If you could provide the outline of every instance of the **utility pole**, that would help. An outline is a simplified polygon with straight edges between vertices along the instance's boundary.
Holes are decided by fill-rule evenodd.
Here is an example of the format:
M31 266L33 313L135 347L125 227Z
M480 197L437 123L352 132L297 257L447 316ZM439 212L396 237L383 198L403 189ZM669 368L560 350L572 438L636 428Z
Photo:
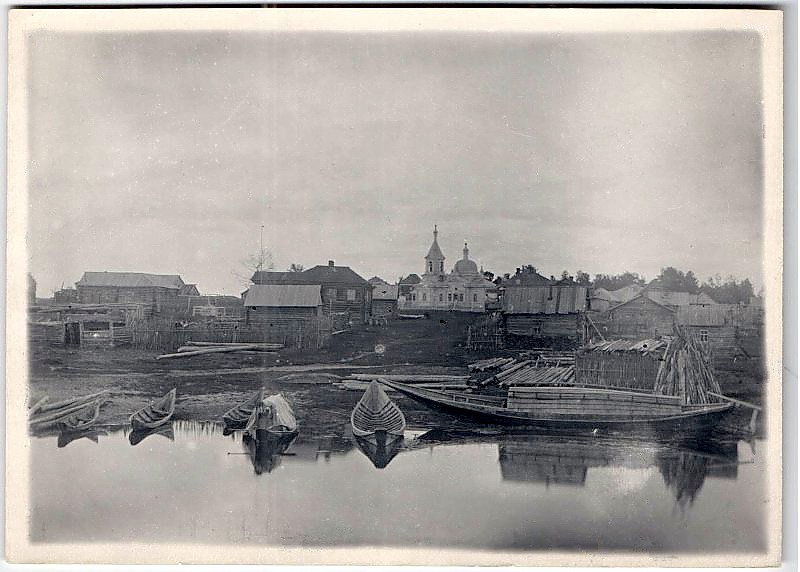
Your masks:
M261 229L260 234L260 242L259 261L258 268L259 272L263 270L264 249L263 248L263 235L264 225L262 224L260 228Z

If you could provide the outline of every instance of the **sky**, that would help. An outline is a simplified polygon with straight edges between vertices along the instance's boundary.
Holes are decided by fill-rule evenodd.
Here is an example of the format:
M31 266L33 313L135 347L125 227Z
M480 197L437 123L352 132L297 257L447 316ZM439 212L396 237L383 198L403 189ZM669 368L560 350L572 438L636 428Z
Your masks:
M296 262L308 267L334 260L368 278L376 274L391 282L410 272L422 273L436 223L448 270L460 257L465 240L476 263L499 275L531 263L543 274L637 272L653 279L664 265L692 271L701 278L734 275L761 284L763 167L760 38L756 33L723 31L637 34L437 33L207 32L169 33L36 33L29 36L28 95L29 136L28 255L40 298L79 280L84 271L136 271L179 275L205 293L240 294L244 260L259 251L260 231L279 271Z

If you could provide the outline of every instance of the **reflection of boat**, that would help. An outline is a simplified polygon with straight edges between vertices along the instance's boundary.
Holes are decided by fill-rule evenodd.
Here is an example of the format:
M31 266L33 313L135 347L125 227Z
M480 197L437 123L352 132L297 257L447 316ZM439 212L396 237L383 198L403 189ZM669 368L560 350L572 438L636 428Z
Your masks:
M129 441L132 446L136 446L146 438L152 435L160 435L174 442L174 432L172 423L159 426L151 429L139 430L134 430L129 433Z
M243 446L250 457L256 474L270 473L280 462L280 457L291 445L297 437L298 432L280 434L261 429L243 434L242 441Z
M175 411L176 389L174 388L162 397L136 412L131 415L130 420L131 425L134 431L141 431L158 427L168 423Z
M99 442L99 436L108 434L105 431L91 428L83 431L75 431L59 432L57 439L57 447L62 449L74 441L85 438L95 443Z
M385 468L398 453L402 450L404 441L403 435L395 435L382 432L373 435L370 439L353 435L359 450L367 456L375 467L379 469Z
M710 431L719 420L731 407L731 403L716 403L700 405L681 405L678 398L642 392L576 387L519 387L511 389L507 397L478 395L459 392L421 388L384 379L384 384L430 407L492 423L521 426L540 431L564 431L568 432L625 434L631 436L670 438L693 435Z
M253 394L246 400L229 410L223 414L223 420L225 424L225 429L229 431L234 430L249 430L253 428L258 418L258 414L264 398L264 390L262 389Z
M402 437L406 424L405 418L402 412L392 400L388 398L378 381L372 381L351 413L351 419L352 429L355 436L374 441L376 434L382 434L384 439L388 441L387 435Z
M298 425L291 406L285 398L280 394L276 394L263 399L257 419L254 424L257 429L264 430L276 435L296 434L298 430Z

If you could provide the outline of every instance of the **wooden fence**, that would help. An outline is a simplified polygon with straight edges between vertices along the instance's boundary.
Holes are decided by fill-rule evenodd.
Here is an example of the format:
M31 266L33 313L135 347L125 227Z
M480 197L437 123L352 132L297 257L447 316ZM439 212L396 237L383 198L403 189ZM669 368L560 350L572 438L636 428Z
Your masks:
M495 351L504 347L504 335L501 316L492 314L478 318L472 325L468 326L466 347L471 351Z

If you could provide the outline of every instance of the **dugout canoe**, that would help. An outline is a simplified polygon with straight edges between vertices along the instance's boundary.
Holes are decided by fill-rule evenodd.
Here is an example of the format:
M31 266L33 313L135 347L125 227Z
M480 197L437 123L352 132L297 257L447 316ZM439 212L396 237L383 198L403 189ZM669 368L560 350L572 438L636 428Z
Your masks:
M606 389L571 387L535 387L513 388L505 398L423 388L386 380L384 384L429 407L485 423L515 426L532 430L566 432L570 433L607 434L666 439L693 437L711 431L734 404L727 402L698 405L682 405L679 398L648 393Z
M170 421L175 410L176 394L176 389L174 388L162 397L152 402L147 406L137 411L130 416L130 420L131 426L134 431L144 431L162 426Z
M244 401L229 410L223 414L223 419L226 431L249 430L253 428L258 419L258 415L263 404L264 396L264 389L263 388L251 395Z
M391 387L387 381L383 380L380 382L372 381L351 413L351 422L353 433L356 437L373 439L380 438L386 440L387 436L402 437L406 424L405 417L399 408L386 394L380 383L385 383ZM403 383L398 385L406 387Z

